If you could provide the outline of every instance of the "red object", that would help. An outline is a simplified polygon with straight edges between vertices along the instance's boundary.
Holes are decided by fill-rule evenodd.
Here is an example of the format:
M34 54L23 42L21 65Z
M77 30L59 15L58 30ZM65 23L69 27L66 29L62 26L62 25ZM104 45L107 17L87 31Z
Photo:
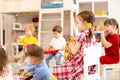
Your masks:
M94 26L94 31L96 31L97 27L98 26Z
M49 50L44 50L44 54L55 54L59 51L58 50L48 49Z
M118 43L119 45L119 39L118 34L111 34L113 35L108 35L106 38L106 40L112 44L112 46L108 48L105 48L105 56L101 56L100 59L101 64L114 64L119 62L119 48Z
M108 30L104 31L108 33L109 31Z
M32 17L32 22L39 22L39 18L37 17L33 18Z

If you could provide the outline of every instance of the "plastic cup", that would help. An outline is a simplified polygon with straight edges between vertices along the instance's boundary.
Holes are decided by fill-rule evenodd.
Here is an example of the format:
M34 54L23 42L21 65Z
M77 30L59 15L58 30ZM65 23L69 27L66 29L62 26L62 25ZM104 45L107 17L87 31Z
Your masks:
M101 32L97 31L99 32L95 32L96 41L99 42L101 41Z

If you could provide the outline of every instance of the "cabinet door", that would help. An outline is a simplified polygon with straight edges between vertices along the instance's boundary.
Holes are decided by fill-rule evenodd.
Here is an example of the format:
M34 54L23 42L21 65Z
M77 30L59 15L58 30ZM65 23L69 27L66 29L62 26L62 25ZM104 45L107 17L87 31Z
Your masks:
M12 46L11 45L13 37L12 34L13 24L15 21L15 16L11 15L4 14L3 17L3 26L2 24L4 31L4 35L5 39L4 37L5 41L5 44L4 45L6 49L7 53L9 53L9 55L10 57L12 52L10 51L12 51L11 48Z
M92 2L80 2L78 8L79 6L79 11L77 12L80 12L86 10L93 11L92 3L93 4Z
M108 7L109 3L108 1L95 1L94 4L94 13L96 18L95 25L99 25L101 23L99 22L104 22L109 16L109 11Z
M24 11L22 12L27 11L39 11L40 7L40 0L16 0L16 11L20 12L19 11L21 12Z
M40 7L40 0L4 0L3 3L3 8L4 6L3 11L6 12L27 12L28 11L29 12L34 11L32 12L37 11L39 11Z
M3 34L2 21L2 14L0 14L0 45L4 44L3 43Z
M56 25L61 25L61 20L62 22L61 15L60 13L55 13L47 14L49 13L43 14L45 13L41 14L43 16L39 19L41 20L40 29L41 27L40 32L40 37L39 35L40 39L39 42L40 40L40 44L43 48L47 48L49 45L49 43L53 37L52 30L52 28Z
M92 11L95 15L95 19L96 17L95 21L95 25L98 26L99 26L100 22L104 22L109 16L109 1L105 0L92 0L94 1L90 0L80 0L82 1L78 2L78 5L79 9L78 7L78 12L86 10Z
M15 12L15 8L16 4L15 2L17 1L13 0L3 0L3 12Z

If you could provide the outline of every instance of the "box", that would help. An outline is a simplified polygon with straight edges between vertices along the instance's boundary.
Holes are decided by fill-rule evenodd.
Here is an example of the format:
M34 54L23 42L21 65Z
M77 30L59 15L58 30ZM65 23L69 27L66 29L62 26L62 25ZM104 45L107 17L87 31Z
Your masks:
M22 24L17 22L13 23L13 30L22 30Z
M118 64L118 66L114 65L115 66L106 66L105 68L105 72L103 73L104 75L104 80L120 80L120 68Z

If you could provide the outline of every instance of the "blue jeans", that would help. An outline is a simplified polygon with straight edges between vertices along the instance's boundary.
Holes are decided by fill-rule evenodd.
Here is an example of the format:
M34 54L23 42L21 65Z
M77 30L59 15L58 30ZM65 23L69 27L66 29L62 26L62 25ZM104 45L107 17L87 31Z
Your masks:
M55 54L47 54L45 59L46 63L48 66L49 68L49 60L53 58L54 57L55 57L56 63L56 65L60 64L61 59L62 55L62 54L63 53L59 52Z

